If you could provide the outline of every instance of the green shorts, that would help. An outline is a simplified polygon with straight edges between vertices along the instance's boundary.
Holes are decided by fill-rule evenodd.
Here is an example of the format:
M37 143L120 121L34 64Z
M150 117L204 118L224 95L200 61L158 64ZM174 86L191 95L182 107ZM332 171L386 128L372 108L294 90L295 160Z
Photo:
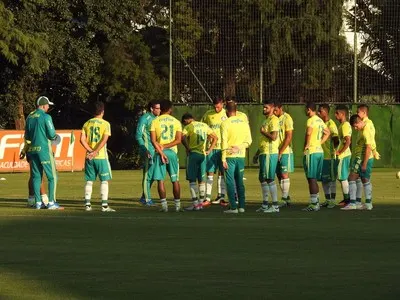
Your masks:
M215 149L211 151L207 157L206 162L206 169L207 173L215 173L216 171L223 172L224 170L222 162L222 153L220 149Z
M289 153L287 154L283 154L282 153L281 158L278 162L277 169L276 167L276 172L278 176L282 174L290 173L294 172L294 158L293 153Z
M323 160L323 153L315 153L311 154L308 154L303 156L303 166L307 179L316 179L320 181L322 176Z
M156 154L154 164L154 168L153 179L158 181L162 181L165 180L166 175L167 171L170 177L172 183L173 182L179 181L179 160L177 154L173 150L169 149L165 149L164 151L163 149L164 154L166 155L168 159L168 163L166 164L163 163L159 154Z
M187 159L186 172L186 179L190 182L204 182L206 177L206 155L195 152L190 152Z
M367 163L367 167L365 172L362 172L361 168L363 159L359 157L353 157L351 163L351 167L350 169L352 173L356 173L357 174L362 178L370 179L371 178L371 174L374 161L373 157L369 159Z
M323 160L322 177L322 182L331 182L336 181L337 177L337 164L335 159L325 159Z
M276 172L278 161L278 154L262 154L260 155L259 156L259 162L260 166L259 173L259 182L263 182L268 179L270 180L274 180Z
M108 181L112 179L112 173L110 165L108 159L94 159L90 160L86 159L85 162L85 180L88 181L95 181L98 176L100 180L101 181Z
M349 175L350 167L351 155L350 155L337 160L337 166L338 180L343 181L348 179Z

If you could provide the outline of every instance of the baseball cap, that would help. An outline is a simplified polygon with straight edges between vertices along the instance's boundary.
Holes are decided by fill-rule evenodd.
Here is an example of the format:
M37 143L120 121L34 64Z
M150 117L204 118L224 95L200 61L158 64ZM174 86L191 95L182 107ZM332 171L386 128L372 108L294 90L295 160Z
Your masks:
M40 96L37 100L37 106L46 105L46 104L50 105L54 105L54 103L50 101L49 100L46 96Z

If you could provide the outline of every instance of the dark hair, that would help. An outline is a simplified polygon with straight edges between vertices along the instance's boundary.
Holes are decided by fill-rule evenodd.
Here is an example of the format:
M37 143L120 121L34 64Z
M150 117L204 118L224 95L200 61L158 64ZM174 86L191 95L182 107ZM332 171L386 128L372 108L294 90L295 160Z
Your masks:
M267 99L263 101L263 105L271 105L275 106L275 102L271 99Z
M283 106L281 102L277 100L274 102L274 106L278 108L281 108Z
M336 106L336 111L343 111L347 116L348 109L346 105L341 104Z
M149 100L147 107L147 111L151 111L151 107L152 109L155 105L160 104L160 101L158 100L151 100L150 102Z
M363 120L356 114L355 114L351 116L350 119L350 125L352 126L357 123Z
M104 111L105 107L104 103L100 101L96 101L94 104L94 114L95 116L99 115Z
M193 119L193 118L192 114L188 113L185 113L182 117L181 121L182 123L186 120Z
M316 104L313 102L307 102L306 105L306 109L310 109L311 111L315 112L317 108Z
M236 97L234 96L227 96L225 99L225 103L231 102L235 102L236 104L237 100L236 102Z
M320 110L321 108L325 110L329 113L330 109L330 106L327 104L320 104L319 106Z
M357 109L365 110L368 114L369 111L369 109L368 105L365 104L361 104L357 106Z
M225 102L224 101L222 97L217 97L215 98L214 98L212 102L213 102L214 105L221 103Z
M165 113L169 111L172 107L172 102L168 100L162 100L160 103L160 107L161 113Z
M237 106L236 102L232 101L231 101L227 103L226 102L226 107L225 107L227 112L236 112L237 108Z

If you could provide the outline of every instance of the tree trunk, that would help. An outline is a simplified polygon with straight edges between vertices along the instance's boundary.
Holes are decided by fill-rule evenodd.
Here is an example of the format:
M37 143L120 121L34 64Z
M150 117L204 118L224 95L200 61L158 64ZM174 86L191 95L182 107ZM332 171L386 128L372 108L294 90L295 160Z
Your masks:
M20 98L19 97L14 118L15 124L15 129L18 130L24 130L25 128L25 120L24 113L23 100Z
M230 68L229 68L225 71L224 82L224 96L227 97L235 97L236 95L236 87L235 74L235 70Z

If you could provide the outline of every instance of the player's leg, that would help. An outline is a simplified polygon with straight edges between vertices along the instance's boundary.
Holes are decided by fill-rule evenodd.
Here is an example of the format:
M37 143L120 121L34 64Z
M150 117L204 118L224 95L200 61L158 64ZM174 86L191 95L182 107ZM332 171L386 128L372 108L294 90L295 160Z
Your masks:
M199 186L199 201L201 205L205 199L206 191L206 159L205 155L203 155L199 158L198 165L198 176L197 178Z
M317 211L320 209L319 202L319 197L318 192L319 194L318 180L321 180L322 176L323 160L323 153L314 153L312 154L308 154L303 157L303 164L305 172L309 187L310 201L309 206L302 210L309 211Z
M321 207L326 207L330 204L331 200L331 184L330 186L331 178L331 167L330 169L331 164L331 160L329 159L325 159L323 160L322 179L322 185L324 193L325 198L325 202L321 203Z
M48 184L49 202L47 208L51 210L63 209L64 208L60 207L56 200L57 175L55 160L52 152L43 152L39 154L39 155L43 168L47 178Z
M361 165L362 159L358 157L354 157L351 162L350 173L348 180L349 182L349 193L350 203L340 209L343 210L356 210L357 208L356 198L357 192L357 186L356 182L359 177L361 169Z
M367 163L367 167L365 171L362 171L360 175L363 185L365 197L365 206L362 207L368 210L372 210L373 209L372 200L372 184L370 180L371 176L372 168L374 163L374 159L372 158L370 159L369 159Z
M261 188L262 196L262 203L261 207L256 211L259 212L264 212L268 209L269 205L268 201L269 197L269 189L268 184L266 180L266 167L267 169L266 163L267 165L266 159L266 155L264 154L260 154L258 158L259 164L259 180Z
M38 154L32 154L31 157L31 162L30 162L32 178L32 182L33 192L35 200L35 206L33 206L37 209L41 209L42 205L42 202L40 194L40 186L42 182L43 172L43 167L39 158Z
M159 154L155 154L154 165L154 170L153 177L154 181L157 181L157 187L161 205L161 209L160 211L164 212L168 212L168 204L166 198L166 193L165 186L164 182L166 174L166 164L163 163Z
M170 177L173 187L174 202L175 206L175 211L178 212L181 210L180 196L180 192L179 171L179 162L177 154L172 150L168 149L167 148L164 152L166 155L168 159L168 163L166 167L166 169Z
M356 195L356 204L360 206L362 205L362 198L363 188L363 184L361 178L359 177L356 181L356 188L357 186Z
M144 205L151 206L152 204L151 192L152 178L152 173L154 168L153 163L153 157L149 158L146 153L145 153L141 155L142 157L143 164L142 183L142 195L139 201L140 203Z
M236 201L235 196L235 188L234 190L235 177L236 163L235 158L227 158L227 162L228 168L225 172L225 179L228 199L230 204L230 208L226 211L224 212L231 213L238 213Z
M217 168L216 160L215 155L215 150L213 150L207 155L206 160L206 169L207 173L206 186L206 196L205 201L203 205L207 206L207 204L211 203L212 190L214 178L214 173L216 172Z
M33 186L32 175L32 170L30 158L29 160L27 156L27 158L30 168L30 176L28 182L28 202L27 206L30 207L34 207L35 205L35 198ZM40 190L41 200L44 205L47 205L48 203L48 197L45 191L43 181L43 179L40 186Z
M294 163L293 154L291 153L289 154L283 154L278 162L276 170L277 176L279 180L281 190L282 194L282 199L281 197L282 202L281 207L290 205L291 201L289 194L290 188L290 182L289 173L292 173L294 170Z
M331 159L330 167L331 175L330 174L331 179L330 184L330 188L331 196L330 194L331 201L331 205L329 205L329 208L334 208L332 207L336 206L336 188L337 172L337 168L336 159Z
M244 179L245 162L245 158L235 158L236 162L236 166L234 175L235 179L237 196L238 200L238 204L239 212L244 212L245 210L245 187L243 177ZM236 202L236 197L235 199L235 204Z
M111 208L110 207L108 202L109 190L109 183L112 179L112 171L108 159L93 159L94 163L96 172L100 180L100 190L101 200L102 212L115 212L115 210Z
M199 204L199 188L197 182L197 175L199 171L200 167L197 163L197 154L200 155L200 154L192 152L188 154L188 156L186 168L186 179L188 180L189 184L189 188L191 196L192 201L192 205L184 209L188 211L200 210L201 204L200 202Z
M349 190L349 184L348 179L349 175L350 161L351 158L352 157L348 156L337 160L337 165L338 179L340 182L342 190L343 195L343 199L339 204L343 203L343 205L347 205L350 201Z
M93 187L93 182L94 182L96 178L96 174L94 164L94 160L90 160L86 159L85 162L85 172L84 177L86 184L85 182L84 191L84 201L85 209L86 211L90 211L92 210L91 203L91 199Z

